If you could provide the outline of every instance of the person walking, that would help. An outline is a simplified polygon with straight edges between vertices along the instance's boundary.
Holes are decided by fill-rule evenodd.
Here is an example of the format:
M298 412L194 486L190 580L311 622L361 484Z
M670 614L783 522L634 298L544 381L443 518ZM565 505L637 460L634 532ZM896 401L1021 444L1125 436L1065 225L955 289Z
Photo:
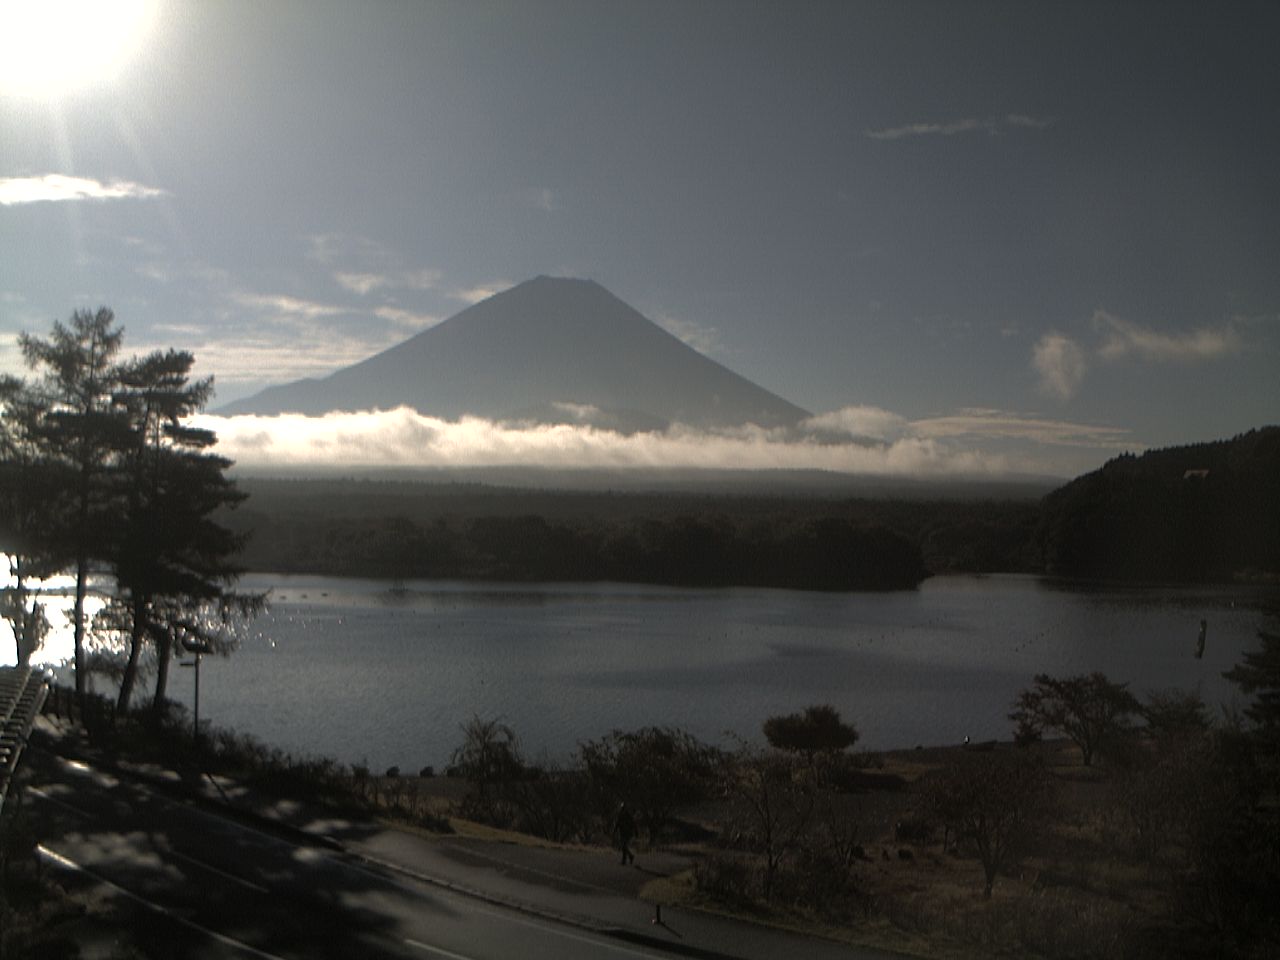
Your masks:
M624 800L620 805L615 820L615 829L621 852L621 864L625 865L634 862L635 857L630 848L630 843L636 832L636 822Z

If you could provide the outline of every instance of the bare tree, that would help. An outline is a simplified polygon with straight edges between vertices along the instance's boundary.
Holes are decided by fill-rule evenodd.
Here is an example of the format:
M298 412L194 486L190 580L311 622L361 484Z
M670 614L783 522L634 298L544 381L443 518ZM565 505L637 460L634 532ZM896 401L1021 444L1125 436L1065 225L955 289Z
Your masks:
M990 898L995 879L1034 825L1043 810L1046 797L1047 776L1039 762L1028 754L1001 752L962 753L929 783L924 803L931 817L939 821L960 841L971 841L975 846L984 871L984 898Z
M637 817L647 828L651 842L655 842L680 805L697 801L706 795L711 778L715 751L683 730L661 727L648 727L633 731L615 731L597 741L586 741L579 745L579 756L606 810L625 800L635 811Z
M811 767L792 754L776 750L759 750L743 744L725 766L726 791L736 800L741 813L738 831L742 840L764 857L763 895L766 901L772 898L775 880L782 864L800 849L814 816L818 793Z

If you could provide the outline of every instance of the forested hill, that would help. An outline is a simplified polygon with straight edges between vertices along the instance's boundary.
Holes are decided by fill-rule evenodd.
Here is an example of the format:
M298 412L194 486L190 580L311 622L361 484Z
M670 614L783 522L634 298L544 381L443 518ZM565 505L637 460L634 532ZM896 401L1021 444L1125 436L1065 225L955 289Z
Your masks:
M1066 576L1143 581L1221 581L1280 576L1280 427L1265 427L1228 440L1151 451L1140 456L1124 455L1050 493L1042 503L1041 543L1047 572Z
M1037 572L1041 567L1034 543L1039 506L1033 498L943 501L759 496L725 494L576 492L374 480L243 479L250 501L222 519L235 530L251 535L241 561L253 570L403 578L447 578L521 580L616 580L705 586L730 584L842 590L913 587L928 572Z

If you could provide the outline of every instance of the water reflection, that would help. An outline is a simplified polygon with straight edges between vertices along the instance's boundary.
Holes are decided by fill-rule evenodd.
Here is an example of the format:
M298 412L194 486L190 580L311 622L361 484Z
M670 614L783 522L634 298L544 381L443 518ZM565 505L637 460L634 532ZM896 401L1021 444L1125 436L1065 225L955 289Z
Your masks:
M819 594L777 590L695 590L612 584L492 584L426 581L399 582L253 574L240 583L249 592L272 590L268 611L250 626L240 648L229 658L208 658L202 668L201 715L290 749L409 769L444 764L459 738L459 725L475 714L503 718L519 732L528 751L564 758L585 738L651 724L677 724L714 743L728 730L752 738L766 716L828 701L859 727L864 745L873 748L1009 736L1009 704L1038 671L1059 675L1099 670L1139 693L1172 688L1197 691L1215 711L1236 693L1220 675L1256 644L1256 632L1276 616L1277 588L1087 588L1028 577L937 577L915 591L891 594ZM48 598L55 627L40 654L43 662L62 662L71 656L71 581L60 577ZM1201 618L1210 623L1204 659L1193 656ZM175 683L170 694L189 701L189 684Z

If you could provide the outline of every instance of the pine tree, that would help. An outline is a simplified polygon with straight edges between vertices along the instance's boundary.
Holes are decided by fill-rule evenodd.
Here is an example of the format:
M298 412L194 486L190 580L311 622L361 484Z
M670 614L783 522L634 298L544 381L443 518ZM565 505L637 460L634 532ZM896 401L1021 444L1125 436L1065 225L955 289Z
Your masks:
M1256 724L1259 734L1268 742L1274 744L1280 743L1280 634L1258 630L1258 636L1262 644L1261 649L1244 653L1244 662L1223 673L1225 678L1239 686L1245 694L1256 694L1254 701L1245 708L1245 715Z
M56 321L49 340L22 334L19 343L29 366L44 373L36 389L44 408L38 429L40 442L50 458L65 469L67 488L61 491L71 506L57 517L56 530L47 531L47 546L73 560L75 569L74 642L75 686L82 708L86 685L84 650L84 605L91 562L103 559L95 545L102 543L101 524L107 512L104 479L122 423L110 400L118 378L115 360L122 341L124 329L116 326L113 312L104 306L95 312L75 310L68 326Z
M39 603L27 583L55 571L58 565L51 541L52 523L60 508L59 491L68 488L59 465L47 456L39 440L38 430L45 411L39 397L20 379L0 375L0 548L8 557L12 585L0 590L0 614L10 621L14 635L16 664L26 664L49 626Z
M241 571L233 561L243 541L211 518L219 508L237 504L245 497L225 474L231 461L208 451L217 439L213 432L189 426L186 421L203 407L211 392L211 380L189 380L194 359L190 353L169 350L123 364L113 402L124 414L130 429L120 450L114 477L122 505L111 541L114 545L112 565L130 625L129 654L119 695L119 707L127 706L135 686L143 643L149 638L156 646L158 668L154 701L158 707L165 699L169 666L178 643L203 647L215 643L236 612L252 610L260 600L235 594L230 588Z

